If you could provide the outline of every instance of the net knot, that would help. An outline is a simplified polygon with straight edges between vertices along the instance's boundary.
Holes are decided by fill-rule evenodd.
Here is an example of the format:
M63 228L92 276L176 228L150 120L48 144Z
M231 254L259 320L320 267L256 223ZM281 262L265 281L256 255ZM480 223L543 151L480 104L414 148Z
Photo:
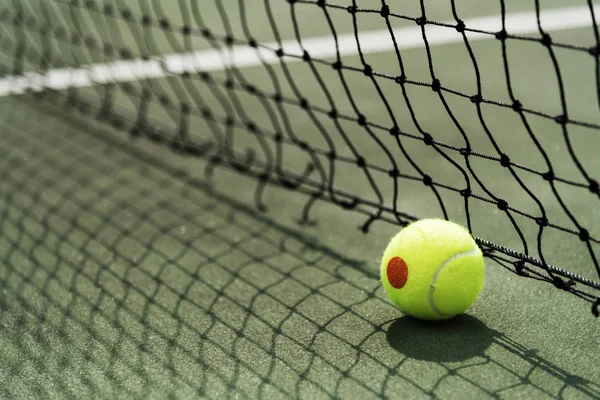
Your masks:
M538 225L542 227L544 227L548 225L548 220L544 217L537 217L535 220Z
M508 204L505 200L501 199L500 198L497 202L497 207L502 211L506 211L508 208Z
M393 169L388 172L388 175L393 178L398 178L400 175L400 173L398 169Z
M564 114L560 115L555 117L555 122L559 124L564 125L567 123L568 119L566 115Z
M455 28L457 31L461 33L464 32L466 27L465 26L464 22L462 20L458 20L456 25Z
M551 46L552 42L552 38L546 33L545 32L542 36L541 43L545 46L547 47Z
M380 15L385 18L387 18L389 15L390 14L389 7L388 5L383 5L381 9L380 10Z
M200 72L198 75L199 79L206 82L210 82L211 80L211 75L209 73L205 72Z
M544 180L549 181L553 181L555 178L555 173L554 175L553 171L548 171L544 173L543 172L542 176Z
M514 261L515 271L518 275L525 276L527 275L524 269L525 269L525 265L524 261L520 260L519 260L515 262Z
M502 29L495 34L495 38L499 40L503 40L507 39L508 35L506 31L507 30Z
M425 144L428 145L428 146L433 144L434 142L433 137L428 133L424 133L423 135L424 139L423 139Z
M565 282L565 280L557 276L554 276L552 280L553 285L557 288L560 289L565 290L569 290L569 288L575 285L575 281L569 280Z
M596 180L590 179L588 188L590 191L591 192L595 194L600 194L600 186L598 182Z
M132 93L134 91L133 86L129 83L123 83L121 87L125 93Z
M394 79L397 84L403 85L405 84L407 79L406 78L404 75L400 75L402 76L398 76Z

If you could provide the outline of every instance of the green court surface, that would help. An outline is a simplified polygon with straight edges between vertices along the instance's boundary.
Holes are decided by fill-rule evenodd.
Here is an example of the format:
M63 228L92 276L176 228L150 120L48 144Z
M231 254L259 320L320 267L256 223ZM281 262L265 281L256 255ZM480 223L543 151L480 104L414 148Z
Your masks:
M63 107L63 94L10 96L0 99L0 398L215 398L600 399L600 334L589 303L548 283L520 276L487 257L486 282L480 297L467 313L445 322L427 323L403 315L386 297L378 278L379 260L389 239L401 227L378 219L365 235L360 229L374 209L365 214L317 200L309 211L310 223L300 223L310 195L273 185L265 185L244 173L127 134L136 118L115 129L94 116ZM393 80L400 72L394 51L344 56L346 88L331 64L299 62L242 67L235 73L213 70L209 80L176 76L129 82L129 89L110 92L113 108L136 116L140 100L131 94L147 90L171 101L150 103L147 115L167 131L181 128L180 103L191 104L195 111L210 109L217 120L236 115L230 143L201 113L189 113L189 137L196 142L212 141L267 162L269 151L244 125L251 121L268 134L279 131L261 97L246 89L249 84L267 97L280 92L286 100L280 104L298 141L337 152L330 185L368 200L366 205L383 203L413 217L446 217L471 226L474 236L538 258L538 225L530 219L543 207L551 223L568 230L546 230L540 243L549 264L598 282L592 259L598 248L588 249L563 206L596 238L600 202L587 188L582 169L593 179L600 176L596 66L590 53L557 46L552 56L538 41L516 40L507 42L511 79L507 86L500 41L490 39L471 42L475 65L462 41L430 46L434 73L446 90L444 97L475 153L494 157L470 157L471 166L484 186L513 207L517 230L495 203L471 200L468 215L459 192L467 182L453 163L463 163L463 136L432 87L427 51L422 46L402 50L406 78L420 84L406 85L407 97ZM221 10L208 0L201 10L204 22L216 36L228 31L237 39L247 38L244 23L260 43L275 40L266 9L273 13L283 39L294 39L294 25L302 26L302 38L326 36L332 32L316 4L279 2L233 2ZM172 27L192 21L194 12L188 1L147 2L113 1L117 7L130 7L132 13L170 21ZM511 108L485 102L478 108L470 98L452 93L477 94L479 82L483 99L511 105L511 93L531 111L526 120L560 178L554 193L541 175L547 166L519 116ZM158 54L211 49L208 41L197 37L187 42L156 27L144 32L148 48ZM126 22L100 27L94 13L81 12L80 28L106 29L116 48L140 49ZM106 61L89 49L56 45L57 67ZM280 167L299 175L314 159L288 140ZM551 31L552 42L594 46L592 27ZM455 1L457 12L464 19L499 14L500 5L486 6L474 1ZM351 13L332 8L331 17L338 35L354 31ZM355 15L363 32L386 28L382 17L375 12ZM451 7L423 1L429 20L452 21ZM77 93L96 107L108 98L105 87L79 88ZM401 143L419 168L408 162L388 128L396 124L407 134ZM501 152L508 155L523 183L530 195L496 159ZM549 117L569 114L568 136L576 157L566 147L561 124ZM2 6L30 13L43 2L4 2ZM506 2L506 13L532 11L534 2ZM584 2L545 1L542 10L588 4ZM443 205L421 178L423 173L439 184ZM423 142L421 131L430 133L447 157ZM418 17L421 4L413 0L400 14ZM405 175L395 185L388 172L394 165ZM371 79L362 72L366 63L379 74ZM359 7L379 9L378 2L356 2ZM333 104L341 117L337 122L327 116ZM241 105L223 106L223 93ZM398 19L394 28L413 26L414 22ZM367 129L356 122L358 109L367 122ZM473 185L474 196L489 197L479 186ZM328 168L326 153L316 156ZM2 31L8 35L10 24L2 21ZM3 67L11 48L0 57ZM561 66L559 83L554 62ZM561 84L567 106L561 104Z

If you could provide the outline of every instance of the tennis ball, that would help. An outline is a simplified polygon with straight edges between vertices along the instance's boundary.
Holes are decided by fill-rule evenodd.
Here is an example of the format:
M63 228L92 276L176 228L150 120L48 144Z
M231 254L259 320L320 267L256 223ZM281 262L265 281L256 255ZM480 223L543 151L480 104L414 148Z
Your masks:
M423 219L408 225L392 238L383 255L380 272L383 286L391 301L405 313L414 317L427 320L438 320L450 318L467 310L477 298L484 284L484 265L483 254L470 234L465 228L455 223L439 219Z

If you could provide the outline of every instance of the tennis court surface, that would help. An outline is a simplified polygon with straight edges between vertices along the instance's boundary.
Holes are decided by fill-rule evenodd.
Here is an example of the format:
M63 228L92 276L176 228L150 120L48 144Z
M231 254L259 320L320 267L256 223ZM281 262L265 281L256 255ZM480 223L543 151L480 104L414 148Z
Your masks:
M600 95L598 10L591 1L451 2L321 1L150 1L2 0L0 6L0 376L1 398L185 398L600 399L600 343L598 309L600 302L600 185ZM409 222L428 217L447 218L468 227L486 256L486 279L481 296L466 313L444 322L423 322L404 315L387 299L379 280L380 259L389 238Z

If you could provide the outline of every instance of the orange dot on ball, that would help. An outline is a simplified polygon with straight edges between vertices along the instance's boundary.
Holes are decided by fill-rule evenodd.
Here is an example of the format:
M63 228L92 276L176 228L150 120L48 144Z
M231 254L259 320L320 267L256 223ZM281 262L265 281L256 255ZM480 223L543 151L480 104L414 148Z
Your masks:
M387 269L387 277L389 282L391 286L397 289L401 289L406 284L408 276L408 267L406 263L402 258L398 257L394 257L388 262Z

